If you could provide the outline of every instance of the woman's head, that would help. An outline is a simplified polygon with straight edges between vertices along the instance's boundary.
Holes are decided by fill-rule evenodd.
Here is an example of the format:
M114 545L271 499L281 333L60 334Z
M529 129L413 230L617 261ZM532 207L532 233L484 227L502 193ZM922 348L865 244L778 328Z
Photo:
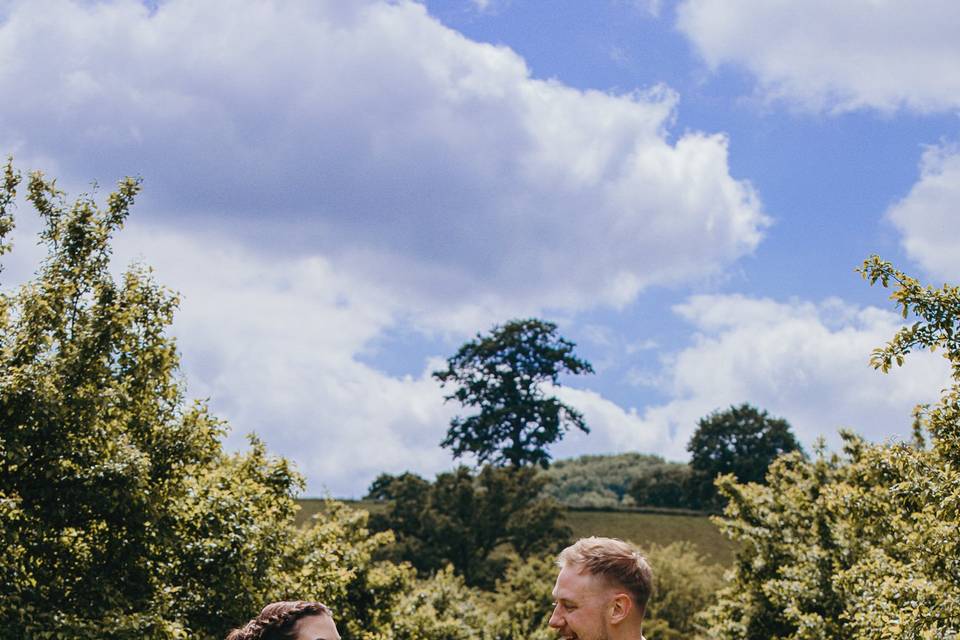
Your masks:
M341 640L330 611L326 606L318 602L302 601L284 601L266 605L259 615L240 628L233 630L225 640Z

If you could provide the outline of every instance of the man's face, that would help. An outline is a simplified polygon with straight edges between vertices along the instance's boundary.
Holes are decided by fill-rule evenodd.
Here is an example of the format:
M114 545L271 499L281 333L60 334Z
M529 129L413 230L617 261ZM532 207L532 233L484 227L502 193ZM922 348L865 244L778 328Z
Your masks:
M607 640L609 636L608 618L613 592L609 585L605 581L586 572L579 572L577 567L567 564L560 572L553 591L554 609L548 624L564 638L571 640Z

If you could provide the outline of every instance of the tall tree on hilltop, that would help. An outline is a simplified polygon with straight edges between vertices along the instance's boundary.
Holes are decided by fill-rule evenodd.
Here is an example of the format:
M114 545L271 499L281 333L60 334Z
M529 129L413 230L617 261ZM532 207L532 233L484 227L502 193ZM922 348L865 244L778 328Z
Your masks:
M447 368L432 374L444 387L453 385L454 389L445 399L458 401L463 407L477 408L480 412L467 417L455 417L441 445L452 449L455 459L467 453L476 455L480 463L519 466L537 464L546 468L551 458L547 447L561 439L570 427L589 432L582 415L578 411L545 392L544 385L558 386L560 373L581 374L594 372L590 363L573 355L575 344L559 336L555 324L537 319L524 319L494 327L488 335L477 334L476 338L466 343L449 359Z

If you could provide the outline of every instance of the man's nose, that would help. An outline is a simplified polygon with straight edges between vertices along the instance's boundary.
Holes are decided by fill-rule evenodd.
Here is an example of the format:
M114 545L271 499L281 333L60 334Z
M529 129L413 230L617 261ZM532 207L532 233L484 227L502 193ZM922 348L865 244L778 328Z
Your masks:
M548 622L548 626L555 628L559 628L563 626L563 622L561 617L558 613L558 606L554 606L550 618Z

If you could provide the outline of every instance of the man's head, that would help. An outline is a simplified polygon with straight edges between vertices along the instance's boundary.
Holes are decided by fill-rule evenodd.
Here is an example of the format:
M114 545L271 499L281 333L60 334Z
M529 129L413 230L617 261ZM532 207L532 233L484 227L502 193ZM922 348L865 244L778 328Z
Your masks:
M553 592L555 606L549 622L564 638L583 640L615 640L621 638L640 639L643 615L652 590L652 572L645 558L635 547L623 541L607 538L590 537L581 539L560 553L557 563L561 570Z

